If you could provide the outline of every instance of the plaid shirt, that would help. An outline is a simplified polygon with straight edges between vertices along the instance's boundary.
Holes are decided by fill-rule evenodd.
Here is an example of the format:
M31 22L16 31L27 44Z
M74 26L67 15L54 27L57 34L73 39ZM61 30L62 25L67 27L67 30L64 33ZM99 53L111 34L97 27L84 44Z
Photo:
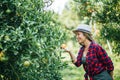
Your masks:
M91 42L90 46L88 50L88 52L86 56L86 65L83 65L84 69L86 73L84 77L85 77L85 80L88 80L88 75L90 79L91 80L93 80L93 76L96 75L105 70L109 71L107 72L113 71L114 67L112 62L110 58L107 54L105 50L100 46L96 43L95 42ZM81 48L78 54L77 58L77 62L75 63L74 63L78 68L82 63L82 55L84 50L84 46L82 47Z

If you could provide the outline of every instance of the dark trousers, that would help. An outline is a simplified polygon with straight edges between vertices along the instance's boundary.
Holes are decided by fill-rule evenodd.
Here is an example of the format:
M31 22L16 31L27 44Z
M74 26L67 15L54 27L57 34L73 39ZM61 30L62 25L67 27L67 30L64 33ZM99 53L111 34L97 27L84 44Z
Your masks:
M101 73L94 76L93 79L96 80L112 80L112 79L109 73L105 70L106 71L101 72Z

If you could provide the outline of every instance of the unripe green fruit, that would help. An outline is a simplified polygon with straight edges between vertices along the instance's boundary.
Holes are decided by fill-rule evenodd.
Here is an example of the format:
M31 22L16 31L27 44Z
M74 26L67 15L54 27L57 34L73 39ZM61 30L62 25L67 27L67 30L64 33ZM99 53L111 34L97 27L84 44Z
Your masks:
M29 67L30 65L30 61L25 61L23 65L26 67Z
M6 13L10 14L8 13L11 13L11 11L12 10L8 9L7 8Z

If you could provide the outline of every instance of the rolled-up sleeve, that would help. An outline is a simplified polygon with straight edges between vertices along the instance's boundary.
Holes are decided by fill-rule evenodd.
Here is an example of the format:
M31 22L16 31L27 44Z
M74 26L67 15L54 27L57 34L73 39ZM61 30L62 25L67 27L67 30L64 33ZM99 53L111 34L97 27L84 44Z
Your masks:
M80 50L77 57L77 61L73 64L76 64L74 65L78 67L83 63L81 62L82 52L81 54L82 50Z

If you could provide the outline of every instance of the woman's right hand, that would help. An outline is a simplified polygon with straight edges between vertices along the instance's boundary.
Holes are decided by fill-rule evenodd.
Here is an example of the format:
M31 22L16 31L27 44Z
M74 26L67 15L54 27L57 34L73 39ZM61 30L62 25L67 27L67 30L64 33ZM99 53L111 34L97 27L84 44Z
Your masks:
M62 48L65 52L69 53L69 54L71 58L73 63L76 63L77 61L76 57L75 57L67 47L66 44L62 44L61 46L61 50Z
M66 44L62 44L61 47L61 49L65 50L64 51L69 53L70 51L67 47L67 45Z

